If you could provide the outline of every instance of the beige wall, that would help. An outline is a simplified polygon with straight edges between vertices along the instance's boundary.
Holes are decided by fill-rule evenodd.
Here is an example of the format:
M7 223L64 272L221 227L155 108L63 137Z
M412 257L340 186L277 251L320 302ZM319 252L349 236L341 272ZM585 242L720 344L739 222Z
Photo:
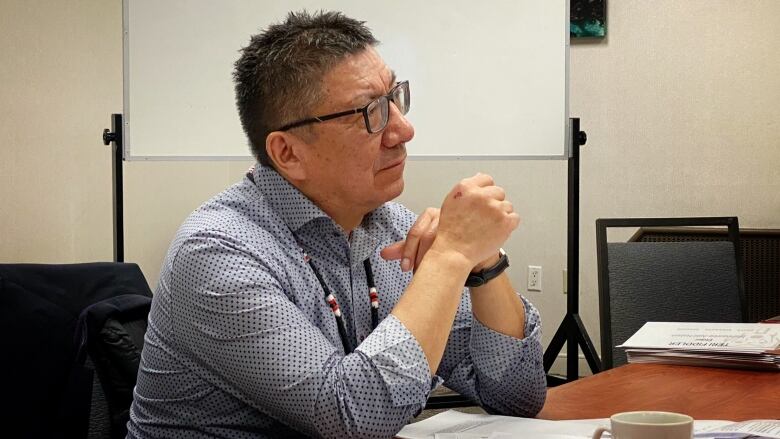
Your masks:
M780 228L780 74L780 29L774 22L780 15L780 1L680 0L635 1L608 1L608 39L571 45L571 115L580 117L590 139L582 154L581 314L592 338L599 344L593 221L599 217L634 216L739 215L742 227ZM1 0L0 7L0 51L0 261L67 262L111 259L110 155L98 139L112 112L121 112L121 6L118 0L41 1ZM407 190L400 200L416 210L438 202L456 178L481 170L492 173L506 188L525 221L507 245L512 261L511 276L517 286L524 286L527 264L544 266L543 292L527 294L542 311L548 341L565 313L561 271L565 267L566 223L565 161L449 162L413 161L407 168ZM198 204L240 177L249 162L130 162L125 164L126 259L138 262L152 283L156 282L162 257L180 221Z
M0 261L68 262L112 259L110 149L98 141L104 127L110 127L110 114L122 111L121 7L117 1L0 0Z

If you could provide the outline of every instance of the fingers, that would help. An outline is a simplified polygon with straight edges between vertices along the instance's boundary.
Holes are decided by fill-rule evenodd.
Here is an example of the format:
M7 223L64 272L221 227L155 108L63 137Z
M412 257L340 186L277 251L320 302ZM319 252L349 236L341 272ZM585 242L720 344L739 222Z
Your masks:
M423 239L432 219L427 210L424 214L419 217L408 233L403 250L401 265L402 271L408 271L413 268L417 255L420 242Z
M445 201L450 198L457 200L465 196L467 197L476 195L481 197L485 196L496 199L500 201L504 200L506 196L504 189L496 185L492 177L487 174L478 173L473 176L463 179L456 184L445 199Z
M481 192L491 198L495 199L499 201L503 201L506 199L506 195L505 190L501 187L493 185L489 186L483 187L480 190Z
M402 258L403 254L403 249L406 241L399 241L386 247L380 251L380 255L383 259L388 260L397 260Z
M416 257L414 262L414 266L415 272L420 264L424 256L427 252L433 243L435 239L437 230L438 230L439 217L437 214L433 219L428 229L424 234L422 239L420 240L418 248Z
M401 260L401 265L402 271L416 270L419 266L424 256L435 240L439 222L440 211L436 208L428 208L417 220L408 233L406 239L392 244L384 248L380 252L381 257L386 260Z
M508 200L504 200L499 202L500 209L504 212L509 214L514 212L513 204L509 201Z
M521 221L519 214L514 211L513 204L507 200L501 201L494 201L496 208L503 213L503 218L502 223L507 227L509 231L515 230L519 225Z
M462 181L467 184L473 184L479 187L491 186L495 184L493 179L489 174L478 173L473 176L465 179Z
M520 225L521 221L519 214L513 212L509 214L508 213L508 218L510 230L514 230Z
M455 190L459 192L467 191L476 189L479 192L489 197L502 201L507 197L505 191L501 186L496 186L493 178L487 174L478 173L473 176L462 180L460 182L456 187Z
M495 255L497 249L520 224L520 217L514 210L514 206L507 198L506 190L496 184L492 177L486 174L479 173L457 183L445 198L442 204L440 224L437 228L437 237L435 243L437 247L454 249L476 264Z

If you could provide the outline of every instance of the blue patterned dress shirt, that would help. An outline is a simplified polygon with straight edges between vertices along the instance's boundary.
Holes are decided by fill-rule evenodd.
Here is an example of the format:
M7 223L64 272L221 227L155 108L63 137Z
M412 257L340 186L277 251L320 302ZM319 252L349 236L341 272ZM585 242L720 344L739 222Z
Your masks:
M534 416L542 407L546 392L538 311L525 299L526 338L521 340L492 331L472 317L469 294L464 292L440 367L432 378L424 354L414 336L390 312L409 283L412 275L401 271L398 261L384 261L378 253L382 248L404 238L417 217L398 203L386 203L368 215L349 237L326 214L276 172L259 164L244 179L199 207L181 226L167 254L153 301L128 428L128 437L210 438L319 437L392 437L422 409L431 390L443 381L448 387L473 398L490 411L509 415ZM347 336L355 351L345 356L333 312L324 300L322 287L302 253L309 254L342 308ZM371 332L371 316L367 282L362 260L370 258L380 299L379 326Z

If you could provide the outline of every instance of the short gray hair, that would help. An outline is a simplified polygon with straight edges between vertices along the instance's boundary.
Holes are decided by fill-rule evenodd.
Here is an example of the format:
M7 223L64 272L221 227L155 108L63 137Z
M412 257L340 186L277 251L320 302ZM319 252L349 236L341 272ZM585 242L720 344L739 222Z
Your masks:
M290 12L284 22L270 25L265 31L251 37L249 45L242 49L240 58L236 61L233 75L239 116L254 156L262 165L271 166L265 147L266 138L270 132L298 119L313 116L307 113L321 100L322 78L336 64L348 55L354 54L378 43L364 23L348 17L339 12L329 12L321 11L311 14L305 11Z

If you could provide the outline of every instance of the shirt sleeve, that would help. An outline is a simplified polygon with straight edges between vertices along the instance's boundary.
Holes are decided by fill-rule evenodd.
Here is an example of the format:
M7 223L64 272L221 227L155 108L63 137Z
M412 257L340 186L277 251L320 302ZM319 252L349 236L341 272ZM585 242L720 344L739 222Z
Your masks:
M472 314L469 294L465 292L438 372L448 387L462 394L473 398L488 411L505 415L533 417L540 411L546 398L546 378L543 366L543 352L541 342L541 326L539 312L530 302L521 296L525 309L525 339L519 339L493 331L482 324Z
M264 262L242 247L241 243L219 232L202 232L186 239L175 258L171 291L171 308L177 346L204 379L260 411L309 436L322 437L392 437L423 407L431 388L431 377L423 351L411 333L394 317L387 317L353 353L345 356L303 313L287 295Z

